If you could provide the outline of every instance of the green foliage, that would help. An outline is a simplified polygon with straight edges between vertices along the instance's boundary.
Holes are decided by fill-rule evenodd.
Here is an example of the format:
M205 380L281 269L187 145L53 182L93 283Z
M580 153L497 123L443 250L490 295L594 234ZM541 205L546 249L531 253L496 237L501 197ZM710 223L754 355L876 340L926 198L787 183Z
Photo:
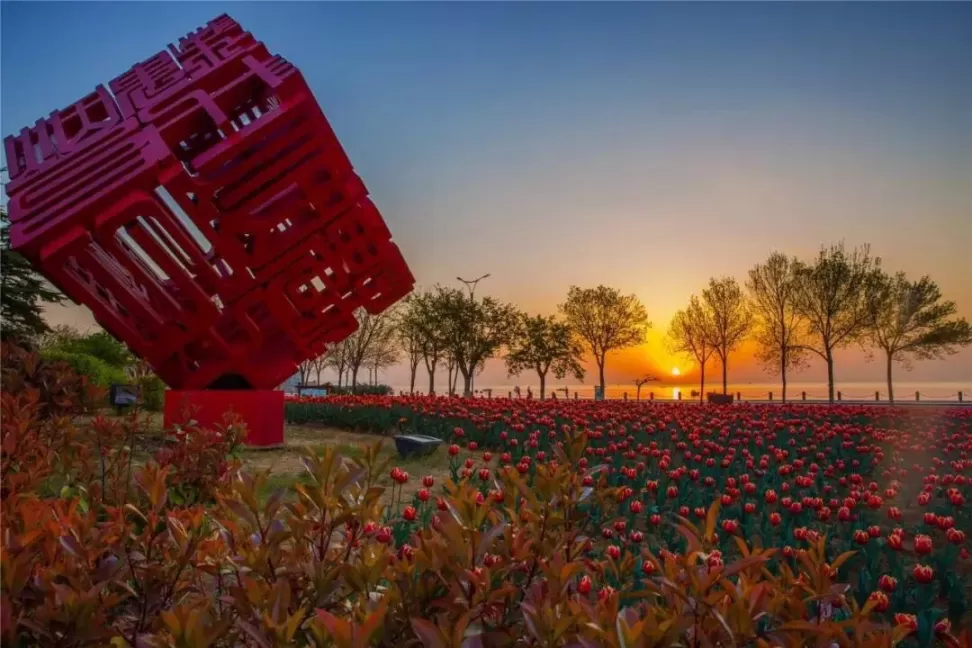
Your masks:
M143 406L150 411L159 411L163 410L166 386L162 380L155 374L149 374L142 377L139 381L139 388Z
M893 402L892 366L897 361L909 367L912 360L933 359L956 353L961 347L972 344L972 325L964 318L958 317L955 302L943 301L940 289L927 275L916 281L909 281L903 272L893 276L881 271L875 273L874 288L868 301L868 319L864 334L865 340L885 352L889 397Z
M437 287L433 299L436 311L439 315L445 352L455 363L464 380L463 394L471 395L472 377L485 361L498 353L500 348L511 341L518 315L514 307L487 296L477 301L457 289Z
M0 319L2 323L0 335L5 340L31 341L50 330L48 325L43 318L43 305L60 303L63 299L63 295L44 280L33 268L27 259L10 249L9 226L5 209L0 209Z
M80 352L66 350L56 349L46 349L41 352L42 358L49 361L61 361L67 363L75 372L86 377L93 384L106 389L113 384L125 384L128 380L128 376L124 370L110 365L101 359L97 357Z
M527 370L536 372L540 380L540 397L544 398L546 377L549 371L558 379L562 379L569 374L581 382L584 377L584 370L581 364L583 349L567 325L553 317L533 316L520 315L506 358L507 369L512 376Z
M592 353L599 369L599 383L603 391L605 385L604 369L607 353L644 343L647 329L651 326L644 307L635 295L625 295L616 289L600 285L595 288L582 288L571 286L566 300L559 308L572 332Z

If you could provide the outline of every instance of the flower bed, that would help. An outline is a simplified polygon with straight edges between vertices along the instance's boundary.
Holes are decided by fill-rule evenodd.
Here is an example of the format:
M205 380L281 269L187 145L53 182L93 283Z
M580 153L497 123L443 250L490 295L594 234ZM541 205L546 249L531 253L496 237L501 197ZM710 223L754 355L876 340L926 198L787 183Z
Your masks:
M189 428L170 431L174 443L142 465L131 464L130 444L137 422L71 421L78 383L28 359L19 373L5 352L1 452L3 473L0 617L4 645L257 646L631 646L830 645L889 646L895 643L968 645L955 628L965 613L966 470L972 423L968 410L906 412L858 408L632 406L612 403L550 403L419 398L341 397L288 403L288 417L348 427L433 434L447 442L453 481L413 475L383 459L377 445L352 458L340 458L332 447L304 456L306 475L290 488L266 492L267 474L250 474L230 455L238 437ZM392 504L385 508L378 479L387 473L393 481ZM406 499L403 486L418 478L423 487ZM461 460L460 444L476 455Z

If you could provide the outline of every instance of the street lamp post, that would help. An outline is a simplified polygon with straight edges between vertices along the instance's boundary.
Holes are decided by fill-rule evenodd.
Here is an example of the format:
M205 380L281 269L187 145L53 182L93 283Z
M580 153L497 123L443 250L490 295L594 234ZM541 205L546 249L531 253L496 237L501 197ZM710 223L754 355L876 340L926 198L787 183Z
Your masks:
M470 302L474 301L474 292L479 282L480 281L491 276L489 272L473 280L466 280L461 277L457 277L457 280L463 283L469 291L470 297ZM474 388L475 373L476 367L471 367L472 374L470 377L470 392L472 392Z
M474 297L474 292L478 282L482 280L491 276L490 273L487 273L473 280L466 280L460 277L457 277L457 280L465 284L470 293L470 300L472 301Z

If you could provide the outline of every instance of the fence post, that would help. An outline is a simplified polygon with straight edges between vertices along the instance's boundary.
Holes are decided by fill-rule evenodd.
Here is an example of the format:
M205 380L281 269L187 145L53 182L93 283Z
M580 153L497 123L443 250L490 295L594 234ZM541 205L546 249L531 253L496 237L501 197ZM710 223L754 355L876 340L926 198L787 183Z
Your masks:
M677 395L677 400L680 401L682 400L682 393L680 390Z
M771 391L769 392L768 393L768 399L769 401L773 401L773 392Z
M875 393L875 398L876 402L879 402L880 400L880 394L877 390Z
M805 401L806 401L806 393L804 390L802 393L802 400Z
M915 393L915 396L916 402L920 402L920 394L917 390Z
M653 391L649 393L649 398L652 402L654 400L655 396Z
M838 401L842 401L842 393L843 392L839 391L837 393L837 399Z
M963 402L963 394L960 390L960 392L958 392L958 402Z

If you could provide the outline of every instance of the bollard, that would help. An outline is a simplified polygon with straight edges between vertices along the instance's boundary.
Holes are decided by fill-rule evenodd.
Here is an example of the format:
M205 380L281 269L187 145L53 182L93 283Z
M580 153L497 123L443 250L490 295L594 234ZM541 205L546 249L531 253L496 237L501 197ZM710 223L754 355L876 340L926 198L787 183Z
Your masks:
M880 400L880 394L877 390L875 393L875 400L879 402Z
M682 394L680 390L677 395L677 400L680 401L682 400Z
M802 400L805 401L806 401L806 393L804 390L802 393Z
M915 398L916 402L920 402L920 394L917 390L915 393Z
M626 402L628 399L628 393L626 392L624 392L623 396L623 400Z
M654 392L650 392L649 397L650 400L653 401L655 397Z
M960 390L960 392L958 392L958 402L963 402L963 394Z
M574 400L578 400L578 393L576 390L574 393Z
M837 394L837 400L840 401L842 400L842 392L838 391Z
M741 392L737 392L736 395L736 399L738 401L736 402L741 401Z
M508 391L508 398L512 399L512 391Z
M773 393L771 390L768 394L768 399L769 401L773 401Z

